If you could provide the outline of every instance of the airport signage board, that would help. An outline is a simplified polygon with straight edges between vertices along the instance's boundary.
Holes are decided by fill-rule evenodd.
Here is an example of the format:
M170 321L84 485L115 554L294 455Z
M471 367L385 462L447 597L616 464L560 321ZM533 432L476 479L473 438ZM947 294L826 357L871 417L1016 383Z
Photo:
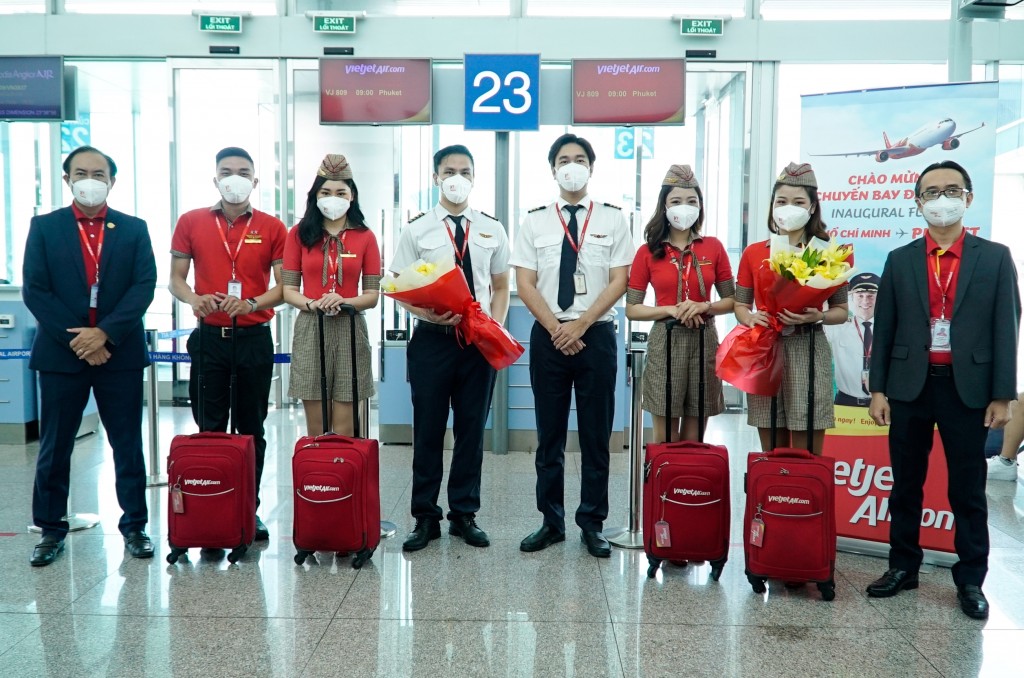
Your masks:
M506 54L466 54L464 58L465 88L465 129L489 131L533 131L539 129L539 91L540 55Z
M65 100L63 57L58 56L2 56L0 60L0 120L47 121L62 121Z
M231 33L242 33L242 17L238 15L208 15L202 14L198 16L199 22L199 31L204 32Z
M431 123L432 59L356 58L322 58L319 63L320 89L320 124L427 124Z
M681 20L680 27L681 35L690 36L714 36L721 37L724 33L724 19L709 19L687 18Z
M356 34L356 22L355 17L321 16L314 16L313 31L319 33Z
M671 59L617 60L579 59L572 61L572 112L573 124L643 125L682 124L685 116L685 59Z

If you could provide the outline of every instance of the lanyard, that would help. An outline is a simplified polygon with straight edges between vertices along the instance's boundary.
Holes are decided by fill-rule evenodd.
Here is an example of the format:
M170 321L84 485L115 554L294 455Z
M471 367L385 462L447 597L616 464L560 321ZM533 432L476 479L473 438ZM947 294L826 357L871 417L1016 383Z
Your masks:
M93 262L95 266L95 277L94 284L98 286L99 280L99 263L101 255L105 233L101 220L97 245L97 249L94 251L80 220L77 223L82 243Z
M327 262L329 287L324 289L336 290L341 285L340 266L340 254L347 251L345 244L345 239L349 230L347 228L342 230L338 239L340 242L340 252L336 241L329 244L327 254L326 252Z
M938 289L941 295L941 302L940 317L945 320L945 310L948 291L957 266L958 261L955 257L951 262L949 274L944 285L942 283L940 279L940 255L937 251L934 256L935 264L934 278ZM939 250L943 253L947 252Z
M854 324L860 338L862 348L864 345L864 337L858 318L854 315ZM865 359L870 359L872 347L868 345L863 351Z
M591 200L591 204L588 209L587 214L582 231L579 235L579 245L574 241L570 233L565 220L556 202L555 208L564 231L569 243L572 248L578 255L583 243L592 213L594 203Z
M463 261L469 245L469 239L471 223L468 218L465 219L464 240L461 252L458 248L455 237L450 225L447 217L445 217L444 222L446 229L455 251L455 255L458 261L460 268L463 266Z
M232 272L231 277L232 280L237 280L236 269L236 262L245 239L251 225L251 217L247 220L246 225L239 239L233 255L230 250L225 233L226 227L222 227L219 217L215 215L217 230L231 263Z
M691 256L684 269L681 262L685 257L685 253L670 245L665 245L671 249L673 253L670 259L677 269L679 275L677 287L677 303L681 303L684 299L690 300L689 281L689 276L693 261L692 252L690 252Z

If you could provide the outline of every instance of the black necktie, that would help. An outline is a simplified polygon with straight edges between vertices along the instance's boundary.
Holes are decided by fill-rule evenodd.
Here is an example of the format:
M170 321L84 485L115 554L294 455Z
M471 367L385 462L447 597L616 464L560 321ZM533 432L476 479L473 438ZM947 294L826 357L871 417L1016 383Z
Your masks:
M863 334L863 344L864 364L863 369L867 371L870 367L870 355L872 340L872 336L871 321L864 321L863 324L864 329ZM868 392L866 388L864 392Z
M456 255L456 262L463 270L471 295L476 299L470 248L466 246L464 255L461 259ZM455 222L456 226L455 235L455 248L458 254L462 254L465 243L465 232L462 225L463 215L451 215L451 219Z
M576 271L578 254L570 243L569 238L564 238L562 243L559 278L558 299L558 305L565 312L573 303L575 295L574 275ZM567 228L572 241L578 244L578 224L575 212L583 208L582 205L567 205L563 208L569 211L570 217Z

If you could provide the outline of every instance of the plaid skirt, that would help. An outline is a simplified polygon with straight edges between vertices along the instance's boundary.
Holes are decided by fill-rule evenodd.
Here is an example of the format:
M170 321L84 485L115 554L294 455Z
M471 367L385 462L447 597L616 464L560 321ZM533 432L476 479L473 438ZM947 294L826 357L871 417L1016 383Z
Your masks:
M701 367L699 353L700 330L677 326L672 333L672 364L670 373L672 385L672 417L699 417L699 371ZM651 329L648 340L646 365L643 377L643 409L656 416L666 416L666 397L667 328L663 322L656 322ZM722 383L715 373L715 357L719 342L715 324L712 319L707 326L705 345L705 416L719 415L724 409Z
M316 313L301 311L295 323L288 395L303 400L321 400L319 344ZM351 324L348 315L341 314L334 316L324 316L325 332L327 387L329 397L336 402L353 402L352 394ZM356 315L356 342L359 400L365 400L375 393L371 364L371 355L366 322L364 315Z
M809 371L809 337L804 333L781 338L785 367L784 377L778 396L777 427L801 432L807 430ZM832 350L824 332L818 331L815 337L814 371L814 430L825 430L835 427L834 406L832 394L833 376ZM748 394L748 424L760 428L771 428L771 397Z

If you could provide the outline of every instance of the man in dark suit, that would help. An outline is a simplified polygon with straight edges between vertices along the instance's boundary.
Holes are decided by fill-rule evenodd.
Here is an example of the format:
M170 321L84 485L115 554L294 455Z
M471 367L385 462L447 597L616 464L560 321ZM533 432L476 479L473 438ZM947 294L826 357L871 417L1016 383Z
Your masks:
M112 159L92 147L82 147L71 153L62 165L74 198L72 206L32 218L24 258L24 301L38 323L29 366L38 372L41 396L40 441L33 498L33 518L43 537L34 549L30 564L41 567L52 563L63 548L68 526L66 521L71 453L91 389L113 453L118 501L124 513L118 524L131 557L152 558L154 546L144 530L148 520L142 440L142 369L149 364L142 319L154 297L156 267L146 222L106 207L106 197L115 180L116 166Z
M967 171L952 160L931 165L922 172L916 186L917 203L929 225L924 236L888 254L877 298L870 374L871 416L879 426L888 426L893 483L889 505L891 514L889 570L866 589L870 597L888 597L918 586L918 571L923 555L919 543L924 484L936 423L944 446L949 480L948 495L956 523L955 548L960 561L951 568L961 610L971 618L987 619L989 605L981 589L987 570L989 540L987 520L985 440L988 428L1000 428L1010 420L1010 401L1016 398L1016 353L1021 308L1015 268L1007 247L965 233L962 216L973 200L972 185Z

